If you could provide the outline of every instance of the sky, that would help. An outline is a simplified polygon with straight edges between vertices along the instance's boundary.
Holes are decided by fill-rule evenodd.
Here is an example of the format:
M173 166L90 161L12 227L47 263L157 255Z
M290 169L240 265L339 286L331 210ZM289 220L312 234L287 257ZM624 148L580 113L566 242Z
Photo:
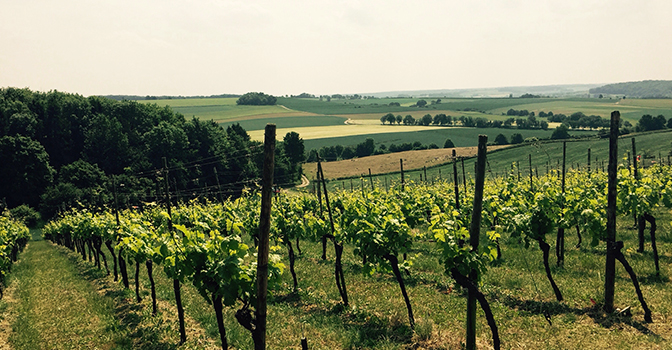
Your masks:
M39 91L57 90L85 95L208 95L257 91L278 95L307 93L317 94L343 94L391 91L604 83L647 80L672 80L672 1L668 0L349 0L259 0L179 0L0 0L0 87L25 87Z

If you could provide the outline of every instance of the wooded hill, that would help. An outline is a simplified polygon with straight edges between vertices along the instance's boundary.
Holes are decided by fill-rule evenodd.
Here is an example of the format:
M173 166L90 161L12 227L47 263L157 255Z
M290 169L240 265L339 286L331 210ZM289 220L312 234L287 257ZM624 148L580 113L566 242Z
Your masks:
M672 98L672 81L666 80L646 80L644 81L610 84L595 88L589 90L591 94L599 94L622 95L627 97L642 98Z

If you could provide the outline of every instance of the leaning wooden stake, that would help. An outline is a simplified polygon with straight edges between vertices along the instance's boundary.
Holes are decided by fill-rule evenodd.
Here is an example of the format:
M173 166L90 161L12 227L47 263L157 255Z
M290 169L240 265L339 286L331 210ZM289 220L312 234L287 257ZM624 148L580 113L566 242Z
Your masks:
M271 212L275 146L276 132L276 125L267 123L265 132L264 153L264 160L262 178L262 198L259 239L257 269L257 302L255 308L255 324L256 328L253 332L253 338L255 346L255 350L264 350L266 347L266 327L267 305L268 271L269 249L270 216Z
M405 182L404 179L403 159L400 159L400 163L401 181L401 191L404 191Z
M330 224L332 234L330 236L334 244L335 254L335 274L336 284L344 304L344 306L348 306L349 304L342 265L342 257L343 247L341 242L337 242L335 235L335 229L332 212L331 212L329 199L325 181L323 181L323 188ZM323 170L320 163L318 161L318 170L321 178L324 179Z
M472 251L478 252L480 233L482 202L484 187L485 172L487 145L487 135L479 135L478 151L477 168L476 166L474 199L471 224L469 232L470 236L470 243ZM466 328L467 332L467 349L472 350L476 350L476 303L479 298L477 290L470 288L468 289L467 312L467 324ZM469 275L469 280L473 285L477 285L478 281L478 271L473 268ZM499 343L496 325L492 324L493 328L493 337L496 337L495 344L498 349Z

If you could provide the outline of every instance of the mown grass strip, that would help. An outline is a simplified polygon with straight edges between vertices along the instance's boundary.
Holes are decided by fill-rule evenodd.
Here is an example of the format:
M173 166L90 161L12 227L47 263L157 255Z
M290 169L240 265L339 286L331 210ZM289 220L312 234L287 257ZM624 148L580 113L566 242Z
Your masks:
M114 316L114 304L112 300L98 293L82 276L68 258L45 241L33 241L28 246L12 273L10 281L16 302L16 317L12 325L12 334L9 339L11 344L17 349L108 349L114 347L120 335L117 331L119 325Z

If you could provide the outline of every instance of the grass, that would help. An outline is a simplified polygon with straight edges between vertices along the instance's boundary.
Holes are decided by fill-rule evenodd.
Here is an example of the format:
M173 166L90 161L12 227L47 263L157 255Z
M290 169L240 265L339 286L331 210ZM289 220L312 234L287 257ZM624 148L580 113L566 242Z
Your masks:
M525 138L533 137L542 138L550 138L553 130L526 130L495 128L461 128L429 126L425 127L377 125L362 125L357 127L364 131L371 130L379 131L381 133L364 133L360 135L347 136L347 126L324 135L336 135L329 137L317 138L307 137L304 133L298 132L304 140L305 150L316 149L326 146L332 146L338 144L345 146L353 146L362 142L367 138L373 138L377 147L382 144L388 147L393 143L397 145L404 143L412 143L418 141L425 145L433 143L443 148L445 140L450 138L456 147L468 147L477 146L479 134L485 134L490 135L492 141L497 134L502 133L509 139L513 133L520 133ZM588 131L569 131L573 135L584 135L595 133ZM264 134L249 133L257 138ZM329 132L329 128L325 128L324 133Z
M0 330L0 342L5 341L16 349L178 349L179 337L176 323L171 321L176 313L175 308L163 302L163 312L156 316L151 316L151 307L145 294L145 304L136 304L130 290L125 290L108 276L89 262L82 261L81 256L66 249L41 240L39 230L31 230L33 239L20 257L8 279L8 288L0 305L0 321L9 325L10 329ZM197 323L189 318L188 323L190 340L179 348L184 349L194 349L215 348L215 342L206 337Z
M44 241L35 241L30 243L11 275L10 284L17 307L12 325L14 332L9 341L16 349L56 349L109 348L120 341L119 324L115 319L115 307L112 300L97 293L69 260Z
M236 104L236 98L205 98L201 99L181 99L159 100L143 100L138 102L145 103L152 103L161 106L170 106L173 110L182 114L187 118L196 117L203 120L213 120L219 123L244 120L261 116L265 118L275 118L289 116L304 116L309 114L298 111L289 110L279 105L269 106L240 106Z

